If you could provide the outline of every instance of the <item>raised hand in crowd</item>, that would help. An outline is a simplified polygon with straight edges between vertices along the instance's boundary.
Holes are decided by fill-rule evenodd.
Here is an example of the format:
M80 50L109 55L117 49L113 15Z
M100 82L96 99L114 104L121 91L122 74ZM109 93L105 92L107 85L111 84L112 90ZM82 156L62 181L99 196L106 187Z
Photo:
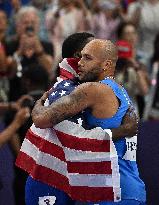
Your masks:
M28 36L28 34L23 34L20 39L20 44L17 52L18 52L19 55L23 55L27 57L27 58L31 58L34 54L39 55L41 55L43 52L43 48L39 39L38 36L32 33L31 35L31 32Z
M18 112L16 114L13 121L12 122L4 131L0 133L0 147L4 144L10 139L11 139L12 135L13 137L14 135L17 131L25 122L30 116L30 112L29 108L20 108Z
M19 111L21 108L25 100L33 100L31 96L27 95L24 95L20 97L17 101L13 102L0 102L0 114L2 114L6 111L11 110Z

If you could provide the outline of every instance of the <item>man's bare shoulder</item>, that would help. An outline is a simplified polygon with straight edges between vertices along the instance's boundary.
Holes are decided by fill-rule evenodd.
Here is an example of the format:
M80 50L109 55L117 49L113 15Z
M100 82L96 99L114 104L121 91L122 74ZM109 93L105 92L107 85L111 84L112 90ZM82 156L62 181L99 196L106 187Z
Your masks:
M113 91L112 90L109 86L99 82L85 82L87 83L83 83L76 87L75 92L83 92L88 94L86 95L99 95L104 93L111 94L109 93Z

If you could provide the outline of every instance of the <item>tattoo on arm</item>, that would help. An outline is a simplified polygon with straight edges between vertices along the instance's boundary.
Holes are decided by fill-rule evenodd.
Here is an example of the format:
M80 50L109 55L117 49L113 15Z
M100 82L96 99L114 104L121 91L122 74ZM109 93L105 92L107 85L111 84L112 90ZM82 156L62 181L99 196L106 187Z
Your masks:
M51 121L52 124L54 125L60 122L69 117L71 117L75 115L86 108L88 104L88 97L86 92L82 91L78 93L73 93L68 96L61 98L55 102L55 103L50 106L50 109L48 113L49 116L48 116Z
M44 107L38 100L32 112L33 121L37 127L44 128L51 127L64 120L67 119L67 118L75 115L89 106L90 106L90 101L89 96L87 90L81 89L77 89L70 94L70 95L62 97L47 107Z

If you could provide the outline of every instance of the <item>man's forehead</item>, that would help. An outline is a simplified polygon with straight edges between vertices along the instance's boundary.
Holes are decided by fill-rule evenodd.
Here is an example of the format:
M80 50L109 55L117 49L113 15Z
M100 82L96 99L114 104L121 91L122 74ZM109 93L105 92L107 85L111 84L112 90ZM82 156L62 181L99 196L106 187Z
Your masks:
M87 53L88 54L94 54L102 51L103 49L102 50L103 47L101 43L102 42L97 42L93 40L88 43L86 45L81 52L83 54Z

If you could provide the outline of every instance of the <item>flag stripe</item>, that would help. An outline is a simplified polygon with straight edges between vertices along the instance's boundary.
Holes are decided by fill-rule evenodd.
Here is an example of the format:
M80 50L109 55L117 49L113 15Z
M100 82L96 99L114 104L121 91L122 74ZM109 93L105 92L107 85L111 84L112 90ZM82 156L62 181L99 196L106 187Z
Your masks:
M110 153L108 152L96 152L86 151L76 150L68 148L65 148L64 146L65 157L67 161L76 162L95 162L108 161L112 160L110 158Z
M68 120L65 120L61 122L54 126L54 129L61 132L74 136L79 137L77 138L88 139L105 140L110 140L112 133L110 129L106 129L104 132L103 129L100 127L98 127L91 129L91 133L90 130L87 130L78 124Z
M79 196L78 195L82 198L79 199L79 201L92 202L101 202L101 199L108 198L105 200L110 201L114 201L114 195L112 187L92 187L94 188L86 187L82 187L82 190L81 187L77 186L76 187L72 187L71 197L74 199L75 199Z
M81 139L75 136L70 135L57 131L56 132L58 135L58 137L61 142L65 147L77 150L89 151L96 152L109 152L110 150L110 142L109 140L101 141L94 139Z
M33 144L41 151L51 155L61 160L61 161L65 161L65 157L64 153L63 148L59 146L44 139L43 139L29 130L27 133L26 138L27 139Z
M78 77L78 75L74 69L68 64L67 59L64 59L60 64L59 62L60 68L63 68L61 69L66 70L66 72L70 72L72 74L76 77Z
M30 129L29 132L31 132L41 138L46 140L59 146L62 147L62 145L58 138L54 129L44 129L36 128L34 124L33 124Z
M32 143L28 140L26 138L24 142L23 143L23 147L22 145L21 151L23 152L34 159L38 165L41 165L53 170L53 169L57 172L65 176L67 175L67 164L64 162L55 157L40 151L35 145L31 144Z
M84 187L82 186L95 187L108 187L112 186L113 182L112 181L112 175L100 174L83 174L73 173L69 173L69 181L71 186L79 186Z
M68 172L71 173L88 174L112 174L111 163L110 161L106 162L68 162L67 165Z
M69 193L69 189L68 178L57 172L46 167L36 164L36 161L31 157L21 151L16 161L16 165L24 170L30 174L33 178L43 182L51 186L55 187L59 189L64 190L67 192L65 193Z

